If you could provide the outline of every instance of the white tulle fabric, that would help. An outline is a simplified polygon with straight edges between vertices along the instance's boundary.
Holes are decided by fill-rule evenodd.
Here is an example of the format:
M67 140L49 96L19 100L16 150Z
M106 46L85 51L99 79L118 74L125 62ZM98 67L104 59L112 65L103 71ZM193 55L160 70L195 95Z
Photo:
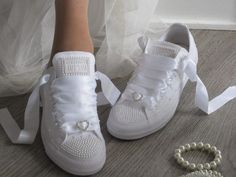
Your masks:
M48 60L51 47L51 43L53 35L53 24L48 21L52 21L52 2L49 0L35 1L37 0L1 0L0 3L0 86L0 96L4 96L20 94L27 92L33 88L38 81L38 79L43 71Z
M0 0L0 85L0 97L25 93L31 90L36 84L48 61L52 44L54 29L54 1L50 0ZM97 54L97 68L112 78L126 75L130 73L136 64L133 58L140 52L136 40L144 34L154 34L157 38L160 32L164 30L165 26L161 24L156 15L157 0L90 0L89 9L89 21L91 33L95 46L100 48Z

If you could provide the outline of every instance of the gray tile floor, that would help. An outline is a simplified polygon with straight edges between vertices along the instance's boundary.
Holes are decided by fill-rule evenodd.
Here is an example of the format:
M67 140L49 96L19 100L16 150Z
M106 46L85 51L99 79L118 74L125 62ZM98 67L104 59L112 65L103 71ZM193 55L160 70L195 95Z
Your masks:
M194 106L194 84L189 83L186 87L183 94L177 111L175 115L165 128L145 138L134 141L123 141L115 139L109 135L106 129L106 121L110 110L110 106L104 106L99 108L99 112L103 133L105 137L107 145L107 160L104 167L95 177L107 177L109 176L116 177L176 177L187 173L176 164L173 158L173 150L180 145L194 141L201 141L210 143L216 146L223 151L223 163L219 170L227 177L236 177L236 100L233 100L218 111L209 116L205 115ZM193 30L199 50L200 56L198 72L209 90L211 98L219 94L227 87L231 85L236 85L236 32L223 31ZM50 161L44 152L40 136L39 135L33 145L13 145L6 136L2 128L0 128L0 177L68 177L73 175L65 173ZM27 101L28 95L0 99L0 108L7 106L14 117L22 126L25 106ZM200 153L195 153L192 155L187 155L189 159L195 161L203 161L211 159ZM115 81L119 87L124 87L126 83L127 79L120 79Z

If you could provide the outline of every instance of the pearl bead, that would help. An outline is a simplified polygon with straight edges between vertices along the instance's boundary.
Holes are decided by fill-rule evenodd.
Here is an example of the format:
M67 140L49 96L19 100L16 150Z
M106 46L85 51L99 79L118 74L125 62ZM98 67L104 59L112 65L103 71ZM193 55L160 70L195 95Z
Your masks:
M217 165L221 163L221 160L219 158L215 158L215 160L214 160Z
M195 170L196 169L196 165L193 163L192 162L189 166L189 167L191 170Z
M175 156L176 160L177 159L181 157L181 154L180 153L176 153Z
M197 144L197 148L201 148L205 145L201 142L200 142Z
M181 158L178 158L177 161L180 165L181 164L185 161L184 160L181 156Z
M210 150L211 146L210 144L205 144L204 147L206 150Z
M215 153L217 155L221 155L221 151L220 150L216 150Z
M212 169L216 168L217 165L214 161L210 163L210 165Z
M214 146L212 146L211 149L214 153L215 152L217 151L217 148Z
M204 169L205 169L209 170L211 167L209 163L205 163L207 164L204 164Z
M180 149L176 149L175 152L176 153L181 153L182 151Z
M222 159L222 156L220 155L216 155L215 158Z
M204 166L201 164L197 164L197 169L199 170L203 170Z
M188 167L189 166L189 162L188 161L184 161L183 164L184 167Z
M185 147L184 146L180 146L179 148L183 153L185 151Z
M186 144L185 147L186 150L190 150L191 147L190 144Z
M197 146L198 145L194 142L192 143L191 144L191 149L195 149Z

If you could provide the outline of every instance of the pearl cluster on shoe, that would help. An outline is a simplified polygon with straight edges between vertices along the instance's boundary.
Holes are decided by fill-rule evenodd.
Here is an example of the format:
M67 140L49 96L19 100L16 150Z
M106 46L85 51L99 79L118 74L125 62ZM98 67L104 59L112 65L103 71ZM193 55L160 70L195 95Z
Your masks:
M194 143L183 145L185 146L180 146L179 148L175 150L175 158L180 165L188 169L193 171L198 170L208 170L215 169L221 162L222 158L221 151L216 148L215 146L211 146L210 144L205 144L201 142L197 143L193 142ZM181 154L185 152L191 151L194 150L200 150L208 152L214 154L215 157L213 161L212 162L203 164L199 163L200 164L191 163L183 158Z

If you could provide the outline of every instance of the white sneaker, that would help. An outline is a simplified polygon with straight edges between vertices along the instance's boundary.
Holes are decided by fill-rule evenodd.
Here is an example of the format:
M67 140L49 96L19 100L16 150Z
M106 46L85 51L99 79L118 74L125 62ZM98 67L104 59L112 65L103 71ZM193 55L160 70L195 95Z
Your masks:
M139 41L140 45L144 52L140 59L137 67L127 85L126 89L117 103L111 110L107 124L108 131L114 136L121 139L138 139L157 131L167 124L173 116L176 110L183 89L189 79L194 82L197 82L196 93L196 105L202 110L208 114L215 111L224 104L236 96L236 87L232 87L228 89L220 96L209 102L206 88L196 73L197 69L198 55L196 46L192 35L186 26L179 24L173 24L159 40L157 40L142 38Z
M110 101L111 105L115 103L120 93L106 76L99 72L95 72L95 60L92 54L84 52L64 52L56 54L53 60L53 65L42 78L39 84L35 89L29 99L25 115L25 127L22 131L11 119L5 121L3 126L11 140L15 143L23 143L28 144L33 142L38 129L39 119L39 89L41 84L40 92L42 103L43 111L41 129L42 140L47 154L53 162L66 171L72 174L79 175L90 175L100 171L105 162L106 154L105 142L101 132L97 112L97 95L95 92L96 84L96 80L100 79L104 94L99 94L98 99L104 102Z
M86 53L65 52L56 54L53 60L54 69L52 71L50 79L42 88L42 96L43 114L41 128L41 132L42 138L46 152L51 159L59 166L67 172L78 175L89 175L97 172L103 167L106 157L105 143L102 135L100 129L99 121L97 113L97 106L95 89L96 87L96 78L94 70L95 62L93 55Z

